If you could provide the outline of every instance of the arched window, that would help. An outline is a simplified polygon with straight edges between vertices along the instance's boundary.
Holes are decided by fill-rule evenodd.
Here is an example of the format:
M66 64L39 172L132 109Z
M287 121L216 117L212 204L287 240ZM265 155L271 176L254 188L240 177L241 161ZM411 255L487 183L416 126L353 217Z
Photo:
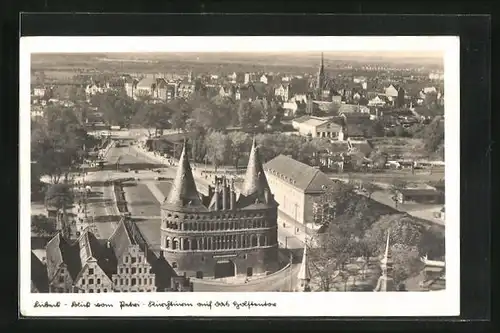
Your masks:
M215 224L215 229L218 230L220 229L220 224L221 223L217 222Z
M185 230L185 223L180 223L180 228L178 229L182 230Z
M251 235L250 237L251 241L251 245L252 247L256 247L257 245L257 237L255 235Z
M190 241L188 239L184 238L183 241L183 248L181 249L186 250L190 250Z
M265 237L262 235L260 235L259 238L258 245L261 246L265 246Z
M177 250L179 247L179 243L177 238L174 238L172 242L172 248L173 250Z
M245 248L245 235L240 235L240 240L239 244L240 248Z
M171 241L170 237L166 237L165 242L165 248L170 248L171 246Z

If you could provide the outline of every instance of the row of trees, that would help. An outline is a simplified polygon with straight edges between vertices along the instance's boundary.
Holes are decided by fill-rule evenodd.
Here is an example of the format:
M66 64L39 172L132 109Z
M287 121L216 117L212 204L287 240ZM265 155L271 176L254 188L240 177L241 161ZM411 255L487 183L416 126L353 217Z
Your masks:
M362 258L365 266L369 264L371 258L381 255L385 249L387 232L390 232L390 242L393 261L393 277L397 285L401 284L407 279L419 273L423 266L419 258L427 253L430 257L439 258L444 256L444 236L434 230L430 231L411 217L392 210L388 207L377 203L364 196L360 196L354 193L350 184L343 184L328 190L319 200L320 204L335 202L334 213L324 214L319 222L325 225L325 232L313 240L315 244L310 251L310 259L312 264L313 278L317 280L322 290L327 291L331 290L336 279L349 276L347 266L353 259Z
M151 97L145 96L138 100L134 100L127 96L124 91L120 92L109 91L91 96L90 104L98 108L99 112L103 114L104 120L111 125L117 125L127 127L131 125L138 125L150 128L154 128L156 132L160 132L164 129L172 128L177 129L184 129L188 127L201 127L206 129L223 130L229 127L240 126L244 128L251 128L260 124L261 120L269 121L273 119L282 117L283 111L279 105L273 102L261 101L250 102L246 101L234 101L229 98L218 96L210 99L196 94L187 100L181 99L175 99L166 103L156 103Z

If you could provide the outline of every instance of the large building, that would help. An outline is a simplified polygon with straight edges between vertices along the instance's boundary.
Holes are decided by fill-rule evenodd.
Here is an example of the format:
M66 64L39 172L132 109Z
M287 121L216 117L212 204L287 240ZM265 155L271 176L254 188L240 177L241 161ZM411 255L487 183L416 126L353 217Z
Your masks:
M312 223L314 219L313 209L314 203L325 191L325 187L337 185L321 171L284 155L279 155L264 165L265 173L274 196L279 205L280 212L285 214L292 219L303 224L308 223Z
M135 292L146 292L165 291L170 288L171 278L176 276L169 269L168 265L162 255L158 257L153 251L149 250L149 246L142 236L139 229L133 221L123 218L119 223L112 236L107 240L98 240L93 233L87 230L74 242L69 242L59 233L49 241L46 247L46 273L48 277L48 292L63 293L71 292L80 293ZM43 289L33 283L37 290ZM41 285L39 277L35 280Z
M201 278L206 277L220 278L228 276L261 274L278 270L277 204L270 190L254 141L242 190L237 198L234 185L225 178L216 183L215 189L209 188L208 196L200 195L197 190L186 151L184 147L180 158L177 174L170 192L162 206L161 245L165 258L178 275Z

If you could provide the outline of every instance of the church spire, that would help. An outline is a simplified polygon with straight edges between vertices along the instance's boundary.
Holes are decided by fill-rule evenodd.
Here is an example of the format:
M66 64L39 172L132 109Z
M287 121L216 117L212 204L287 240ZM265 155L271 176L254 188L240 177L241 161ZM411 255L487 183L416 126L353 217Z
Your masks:
M169 194L164 203L181 207L188 206L197 206L202 204L196 186L190 165L186 151L186 142L184 145L180 158L176 176Z
M324 62L323 52L321 54L321 60L318 72L316 88L318 90L318 94L320 93L323 88L325 84Z
M307 254L307 245L305 245L304 248L303 256L300 268L298 274L298 291L310 291L310 287L309 284L311 276L309 266Z
M259 198L264 196L265 191L270 191L269 187L263 168L258 151L255 137L254 137L250 154L244 182L242 189L241 194L247 197L252 195L257 194Z
M392 291L396 290L395 289L394 281L392 277L392 259L390 253L390 228L387 233L387 238L384 256L381 261L380 266L382 270L382 274L379 278L377 285L374 291L383 292Z

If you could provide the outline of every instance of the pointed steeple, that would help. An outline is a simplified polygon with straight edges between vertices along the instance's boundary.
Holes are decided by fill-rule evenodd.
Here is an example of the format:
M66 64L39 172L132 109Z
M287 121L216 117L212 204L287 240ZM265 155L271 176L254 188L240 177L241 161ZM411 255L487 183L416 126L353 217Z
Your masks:
M387 233L387 238L384 256L381 260L380 264L382 271L381 276L380 276L376 287L374 291L380 292L395 291L395 285L394 281L392 277L392 259L390 253L390 229Z
M164 203L180 207L189 206L201 206L202 204L194 179L188 158L186 151L186 145L185 142L180 158L176 176L169 194Z
M323 53L321 53L321 59L320 66L318 71L317 84L317 89L323 89L325 79L324 68L324 62Z
M307 254L307 245L305 245L304 248L303 256L300 268L298 274L298 283L297 290L300 291L310 291L309 283L310 281L311 276L309 266Z
M269 187L259 155L255 137L254 137L250 154L248 164L244 181L241 193L244 197L255 196L264 201L264 193L266 190L270 192Z

